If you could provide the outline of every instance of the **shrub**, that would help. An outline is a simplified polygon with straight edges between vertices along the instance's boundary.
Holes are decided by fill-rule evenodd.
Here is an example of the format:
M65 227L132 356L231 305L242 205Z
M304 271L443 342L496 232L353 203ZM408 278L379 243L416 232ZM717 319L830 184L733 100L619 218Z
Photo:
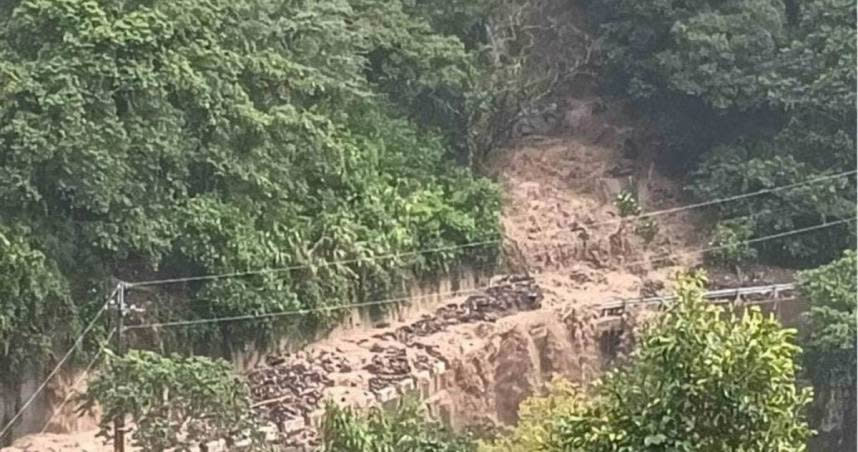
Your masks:
M102 410L99 436L112 437L113 419L124 414L133 427L131 433L132 444L146 451L162 451L172 448L186 450L213 441L225 439L229 445L241 439L249 439L252 450L266 450L260 426L251 409L247 384L237 378L227 361L196 357L162 356L156 353L136 350L120 357L109 352L107 368L90 383L86 392L84 409L91 408L96 402Z
M709 247L717 247L706 252L704 256L707 261L715 265L732 266L757 258L757 252L747 241L753 237L753 230L752 223L747 220L731 220L717 223L712 240L708 243Z

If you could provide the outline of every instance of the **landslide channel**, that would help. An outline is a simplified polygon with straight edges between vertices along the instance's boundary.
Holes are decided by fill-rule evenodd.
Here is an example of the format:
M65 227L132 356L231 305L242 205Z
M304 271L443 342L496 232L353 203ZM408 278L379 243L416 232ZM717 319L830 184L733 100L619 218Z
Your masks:
M656 219L656 234L645 241L631 224L620 220L613 200L623 190L634 191L646 212L681 205L680 189L643 158L627 158L630 146L640 149L658 145L616 107L606 106L599 98L567 100L568 109L553 126L553 133L521 139L499 155L492 170L504 188L503 222L515 266L525 273L493 278L493 285L481 294L452 301L421 317L380 329L331 338L291 355L270 354L264 365L248 373L257 408L276 425L286 444L298 450L316 442L315 429L322 420L324 399L355 407L392 404L403 394L416 391L425 400L431 414L456 427L505 424L516 422L519 404L527 397L540 392L551 379L558 376L581 382L595 378L609 365L614 351L604 337L610 332L614 345L617 340L615 327L604 324L593 307L619 298L654 295L663 291L670 275L680 267L696 263L693 213L686 211Z

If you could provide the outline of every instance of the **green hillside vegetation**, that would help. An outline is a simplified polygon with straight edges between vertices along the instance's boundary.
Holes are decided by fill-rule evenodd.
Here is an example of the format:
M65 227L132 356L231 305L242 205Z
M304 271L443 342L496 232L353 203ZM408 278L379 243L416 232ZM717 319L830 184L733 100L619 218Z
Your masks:
M335 324L343 310L325 309L389 296L410 279L442 275L461 265L493 269L501 259L500 189L484 172L524 108L547 103L581 72L596 76L599 96L627 103L663 140L650 157L687 186L688 202L717 199L829 177L821 181L712 207L709 241L721 249L706 256L709 264L732 267L755 261L806 270L798 276L802 294L812 304L802 356L790 331L754 311L726 320L700 302L701 278L688 277L679 282L680 301L648 331L630 363L583 389L559 382L548 396L529 400L513 433L478 448L493 452L529 449L551 451L802 451L811 432L803 417L811 396L795 380L805 375L819 394L842 392L855 401L855 255L856 241L856 3L851 0L644 0L314 0L7 0L0 5L0 375L11 388L26 370L40 371L73 341L103 304L117 280L169 279L287 267L291 270L153 286L133 295L146 309L136 320L171 321L308 309L313 314L255 321L198 325L131 337L162 352L225 356L238 347L283 336L302 341ZM200 424L202 440L221 436L231 421L246 423L246 387L230 379L226 362L144 353L112 361L128 380L149 388L134 397L191 389L198 369L221 389L204 397L206 410L227 402L233 417ZM478 444L420 423L420 411L407 406L393 415L330 411L328 418L329 450L382 451L418 446L427 451L473 450ZM109 380L99 381L91 398L116 411L132 412ZM835 228L749 244L747 240L842 220ZM110 330L101 321L81 349L90 353ZM178 418L153 424L146 439L157 442ZM165 369L177 378L156 384L144 379ZM854 429L836 440L855 445ZM855 423L855 409L843 406L847 422ZM177 400L177 411L194 411Z
M833 426L833 432L820 431L820 450L847 450L856 446L856 384L858 380L856 373L858 350L858 329L856 325L856 309L858 305L858 284L856 278L858 263L855 250L847 250L840 259L815 269L799 273L799 286L802 294L811 304L804 340L803 366L817 396L811 418L815 425L820 425L827 413L827 402L833 401L833 410L841 414L843 422Z
M460 263L491 265L496 259L497 244L322 267L324 261L357 259L499 239L497 186L455 162L468 160L479 105L485 102L483 50L471 35L479 8L443 10L430 4L380 0L272 1L13 0L0 5L0 227L4 279L0 287L0 337L4 338L0 367L5 375L25 360L35 364L44 358L46 338L75 334L76 318L88 318L104 298L104 284L111 276L128 280L199 275L301 265L308 268L253 277L168 286L165 292L175 297L150 306L148 319L183 319L333 306L385 294L400 278L442 272ZM270 337L273 322L257 322L217 327L197 327L179 340L204 345ZM292 320L293 331L309 331L328 324L337 313L325 312Z
M603 43L604 93L629 98L660 132L666 146L657 159L688 179L690 192L701 200L715 199L800 182L855 169L856 67L856 4L848 0L814 0L806 2L771 0L686 1L586 0L586 10ZM855 217L855 180L852 176L719 205L717 215L728 224L746 224L756 236L774 234L827 221ZM787 265L819 265L837 257L842 249L856 246L854 223L816 233L754 244L763 259Z

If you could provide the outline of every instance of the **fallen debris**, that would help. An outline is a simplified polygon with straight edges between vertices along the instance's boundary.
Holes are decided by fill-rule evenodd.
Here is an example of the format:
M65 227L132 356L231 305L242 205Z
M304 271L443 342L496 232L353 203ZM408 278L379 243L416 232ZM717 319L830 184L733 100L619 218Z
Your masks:
M371 340L361 340L355 344L365 353L347 353L338 348L333 352L327 349L310 349L294 354L272 354L265 358L265 366L257 368L247 374L254 407L263 417L275 425L280 432L282 445L300 450L311 448L319 443L314 427L318 424L327 393L337 386L346 386L358 392L369 391L379 403L386 402L390 397L414 386L415 373L429 373L448 364L447 360L435 346L422 343L417 340L440 332L454 325L467 323L492 322L516 312L539 309L543 296L542 292L531 276L509 275L495 279L490 287L480 294L470 296L462 304L452 303L444 306L412 323L374 335Z

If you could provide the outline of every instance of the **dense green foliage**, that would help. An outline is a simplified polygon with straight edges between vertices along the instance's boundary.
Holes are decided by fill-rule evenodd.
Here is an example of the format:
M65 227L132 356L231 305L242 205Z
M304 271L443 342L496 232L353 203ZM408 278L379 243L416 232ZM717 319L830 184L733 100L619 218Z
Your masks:
M146 451L162 451L174 448L186 450L214 441L225 440L230 444L242 440L249 440L254 450L264 450L264 440L257 421L252 415L248 389L245 383L236 377L231 366L223 360L212 360L201 357L184 358L176 356L168 357L146 351L133 351L121 358L110 353L107 368L89 383L85 396L87 408L96 402L102 411L99 436L112 437L113 419L121 413L134 425L131 436L132 444Z
M511 435L486 451L516 450L516 445L527 445L527 450L599 452L642 451L803 451L811 432L801 413L811 398L810 391L796 388L798 347L793 344L794 331L784 329L773 319L755 310L729 314L705 302L702 296L703 277L682 277L677 284L678 301L644 330L641 342L626 366L610 372L585 393L572 390L551 394L544 401L551 402L547 416L529 417Z
M718 198L810 180L821 175L855 169L856 65L855 2L848 0L815 0L804 2L773 0L686 1L589 0L587 9L598 28L604 53L607 92L630 97L661 131L667 145L659 157L665 164L690 173L692 193L700 199ZM843 178L721 205L718 213L726 220L738 220L750 224L756 236L761 236L855 216L855 178ZM823 263L838 255L841 249L855 246L854 226L845 225L824 231L756 245L762 257L803 264Z
M757 257L756 251L747 241L752 239L753 231L753 226L746 221L738 220L729 220L717 224L713 236L713 240L707 245L713 249L705 253L705 258L710 264L727 266L730 265L738 265L746 261Z
M800 291L810 302L808 336L805 346L806 367L815 383L824 384L846 383L854 385L856 380L856 359L858 334L855 315L858 304L858 286L856 286L856 252L850 249L840 259L817 269L801 272L798 278Z
M519 408L519 421L510 432L492 440L479 443L479 452L494 452L545 451L552 439L555 429L555 421L560 418L579 414L586 405L586 395L581 389L562 379L550 383L545 395L534 396L523 401Z
M178 0L16 0L3 3L0 19L0 219L10 243L25 243L43 258L15 270L27 281L41 281L46 267L73 286L33 287L28 295L38 307L49 297L78 300L111 276L127 279L174 277L300 265L308 269L241 279L168 287L169 292L188 302L161 303L146 314L166 319L242 314L334 305L379 294L410 273L440 271L464 261L480 264L494 262L493 245L341 265L319 266L322 261L364 258L499 238L499 198L495 185L451 163L468 134L457 126L478 74L478 55L450 30L437 28L438 18L409 2L378 0L278 1ZM223 329L197 328L192 335L198 344L221 343L216 337L245 338L268 334L270 325L242 323ZM326 321L321 314L301 321L308 327ZM45 330L37 326L29 332L37 336ZM31 322L14 314L16 324Z
M35 249L28 242L30 236L22 231L11 231L0 225L0 308L0 375L4 375L4 382L11 383L11 377L23 368L33 365L32 357L44 355L51 350L52 340L60 342L67 333L61 330L54 336L43 335L43 331L52 331L58 323L74 320L75 308L69 299L65 280L43 253Z
M328 405L322 431L324 452L466 452L475 450L475 443L466 437L453 434L440 424L426 419L420 403L416 398L406 397L397 407L389 412L374 408L368 414L359 414L349 409L340 408L334 405Z
M809 322L804 343L804 361L806 371L817 393L822 394L819 418L823 417L826 410L833 408L843 413L843 421L838 436L829 447L845 450L855 449L856 440L856 373L858 349L858 331L856 327L856 309L858 305L858 285L855 280L858 275L858 263L855 251L849 250L840 259L819 268L800 273L798 278L801 293L810 303ZM839 407L828 407L824 405L832 393L836 396L835 400Z

